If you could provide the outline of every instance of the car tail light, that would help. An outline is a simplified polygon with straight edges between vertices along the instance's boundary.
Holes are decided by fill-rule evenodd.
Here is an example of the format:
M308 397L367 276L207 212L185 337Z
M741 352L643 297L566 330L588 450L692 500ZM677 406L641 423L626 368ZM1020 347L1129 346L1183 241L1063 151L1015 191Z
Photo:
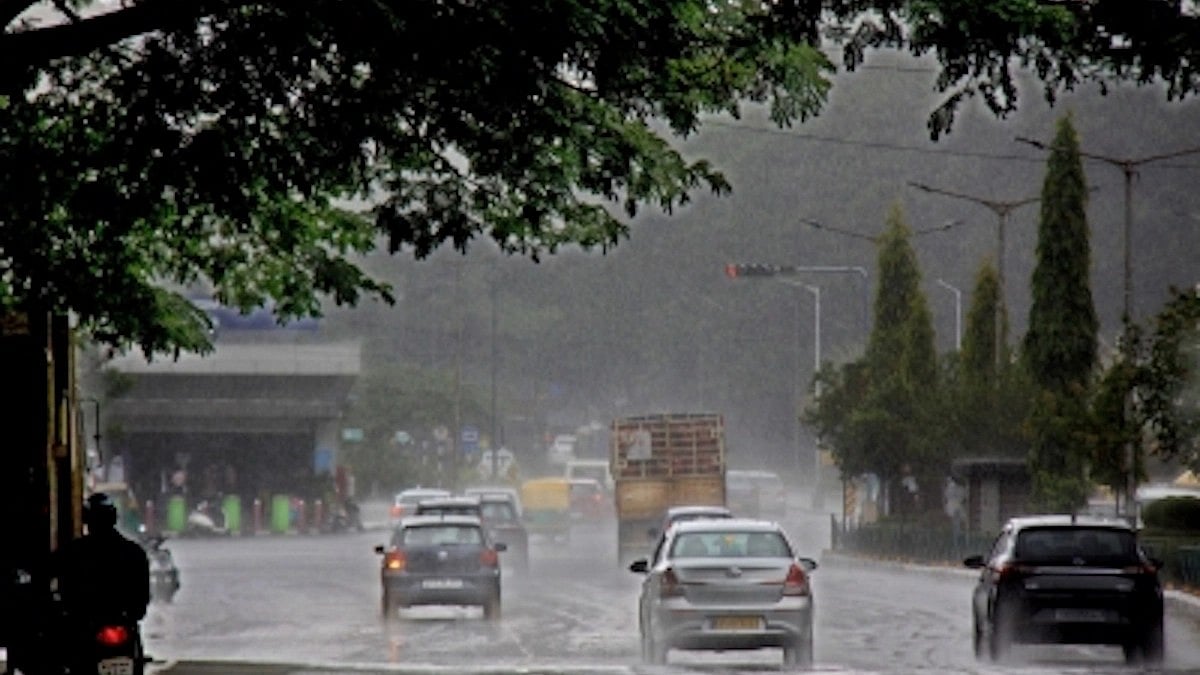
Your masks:
M661 574L659 593L661 598L680 597L684 595L683 589L678 577L672 568L668 568Z
M789 568L783 587L783 595L792 596L806 596L810 594L809 584L807 575L799 564L793 563Z
M403 506L397 504L393 504L390 509L390 516L395 519L401 518L403 516L404 510Z
M1155 575L1158 573L1158 568L1150 562L1146 562L1141 564L1122 568L1122 572L1126 574L1132 574Z
M480 554L480 561L482 565L489 567L496 567L499 563L499 557L497 551L491 548L485 548Z
M115 647L125 644L129 639L129 631L123 626L115 625L117 626L105 626L101 628L96 635L96 639L99 644L109 647Z
M384 565L386 570L393 571L402 571L406 569L407 563L407 558L406 553L402 550L391 550L385 556Z
M1005 563L996 568L997 579L997 583L1004 583L1020 579L1026 575L1032 570L1029 567L1012 563Z

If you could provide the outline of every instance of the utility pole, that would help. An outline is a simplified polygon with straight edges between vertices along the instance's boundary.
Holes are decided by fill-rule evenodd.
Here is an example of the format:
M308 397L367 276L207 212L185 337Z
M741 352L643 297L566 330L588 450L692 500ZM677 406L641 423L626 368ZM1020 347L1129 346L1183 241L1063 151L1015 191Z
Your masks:
M1188 149L1137 158L1121 158L1080 151L1079 156L1114 165L1122 171L1124 178L1123 271L1123 321L1130 326L1135 320L1133 302L1132 240L1133 218L1133 181L1139 166L1163 160L1200 153L1200 146ZM1129 442L1126 447L1125 458L1126 479L1124 500L1127 516L1136 522L1136 491L1137 487L1135 442ZM1017 141L1030 145L1044 151L1052 150L1051 144L1024 137L1017 137ZM1126 400L1127 410L1132 406L1132 401Z
M1019 207L1041 201L1040 196L1008 201L1000 201L933 187L921 183L909 181L909 185L923 191L968 201L985 207L997 215L997 259L999 290L994 317L994 358L996 374L1000 373L1003 363L1003 349L1004 345L1003 326L1003 315L1005 291L1005 255L1007 222L1011 213Z
M498 435L497 412L498 342L497 330L498 326L498 267L499 253L493 258L490 293L490 339L491 343L490 374L490 400L491 476L493 481L497 479L499 471L499 458L500 450L503 444Z
M1182 156L1200 153L1200 147L1137 158L1121 158L1080 151L1079 156L1107 163L1120 169L1124 176L1124 216L1123 239L1124 252L1123 267L1123 318L1131 322L1135 320L1132 299L1133 281L1132 260L1133 196L1132 186L1138 167L1150 163ZM1024 143L1045 151L1052 151L1052 145L1038 140L1024 137L1017 137L1016 141Z

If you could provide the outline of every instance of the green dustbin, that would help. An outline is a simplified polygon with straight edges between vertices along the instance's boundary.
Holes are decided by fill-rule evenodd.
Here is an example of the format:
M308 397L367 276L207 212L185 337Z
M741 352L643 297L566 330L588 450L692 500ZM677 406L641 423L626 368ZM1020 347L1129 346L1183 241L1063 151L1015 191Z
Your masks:
M187 507L185 497L177 495L169 498L167 503L166 524L166 531L177 533L183 532L186 526L187 518Z
M241 501L239 497L235 495L226 495L223 500L221 505L225 526L228 532L232 534L240 534L241 530Z
M288 532L291 524L291 508L289 495L276 495L272 498L271 521L271 531L280 534Z

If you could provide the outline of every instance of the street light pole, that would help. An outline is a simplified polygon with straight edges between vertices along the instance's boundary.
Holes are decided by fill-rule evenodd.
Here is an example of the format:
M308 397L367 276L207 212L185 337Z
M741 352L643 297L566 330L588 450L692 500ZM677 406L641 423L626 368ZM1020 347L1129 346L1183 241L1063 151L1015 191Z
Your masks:
M962 294L961 290L940 278L936 280L939 285L948 290L954 295L955 303L955 345L956 351L961 351L962 345Z
M929 186L924 184L910 181L909 185L923 191L968 201L983 206L996 214L998 218L997 227L997 269L999 289L994 315L994 353L995 371L999 374L1003 362L1002 353L1004 344L1003 333L1003 315L1006 277L1005 272L1006 231L1009 216L1016 208L1041 201L1040 196L1008 201L998 201Z

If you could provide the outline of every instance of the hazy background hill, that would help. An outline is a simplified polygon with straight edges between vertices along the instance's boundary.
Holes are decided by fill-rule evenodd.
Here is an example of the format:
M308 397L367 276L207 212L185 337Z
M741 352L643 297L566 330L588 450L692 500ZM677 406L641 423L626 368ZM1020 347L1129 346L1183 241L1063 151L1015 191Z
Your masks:
M486 389L492 378L492 284L496 284L496 378L506 439L516 450L531 453L530 416L558 429L625 413L710 409L727 414L735 464L769 463L781 469L809 465L811 440L802 437L803 452L795 452L795 389L807 390L813 371L813 298L802 289L763 279L730 281L722 272L726 262L866 267L874 299L875 248L869 241L803 225L802 217L866 235L879 233L890 205L898 202L915 230L961 220L948 231L915 239L941 351L954 348L954 297L936 278L962 289L964 313L975 274L985 257L995 258L997 216L982 206L914 190L908 180L1003 202L1040 194L1046 155L1014 140L1018 135L1050 140L1057 117L1071 111L1085 152L1134 159L1200 147L1200 109L1195 102L1168 104L1158 87L1120 89L1102 97L1092 87L1064 97L1051 109L1034 88L1024 92L1020 114L1000 121L973 101L963 107L951 135L934 143L924 125L937 100L931 67L885 52L857 73L838 76L828 105L819 119L788 129L777 129L753 108L740 120L718 118L681 146L689 156L710 158L728 175L735 192L725 198L702 194L676 214L644 213L633 222L630 238L606 255L568 250L539 262L496 256L490 243L475 244L465 257L446 251L418 263L404 256L371 258L368 268L396 284L402 299L393 309L377 305L333 312L327 330L367 338L370 358L451 370L459 364L468 383ZM1134 266L1135 314L1145 319L1157 311L1171 286L1190 287L1200 281L1200 154L1141 166L1135 188ZM1106 341L1119 330L1122 295L1123 176L1114 166L1087 160L1088 182L1098 188L1090 201L1094 297ZM859 354L864 340L862 280L854 275L820 274L805 280L822 288L823 359L842 362ZM1025 333L1038 218L1037 204L1015 210L1009 222L1006 248L1007 296L1013 342Z

